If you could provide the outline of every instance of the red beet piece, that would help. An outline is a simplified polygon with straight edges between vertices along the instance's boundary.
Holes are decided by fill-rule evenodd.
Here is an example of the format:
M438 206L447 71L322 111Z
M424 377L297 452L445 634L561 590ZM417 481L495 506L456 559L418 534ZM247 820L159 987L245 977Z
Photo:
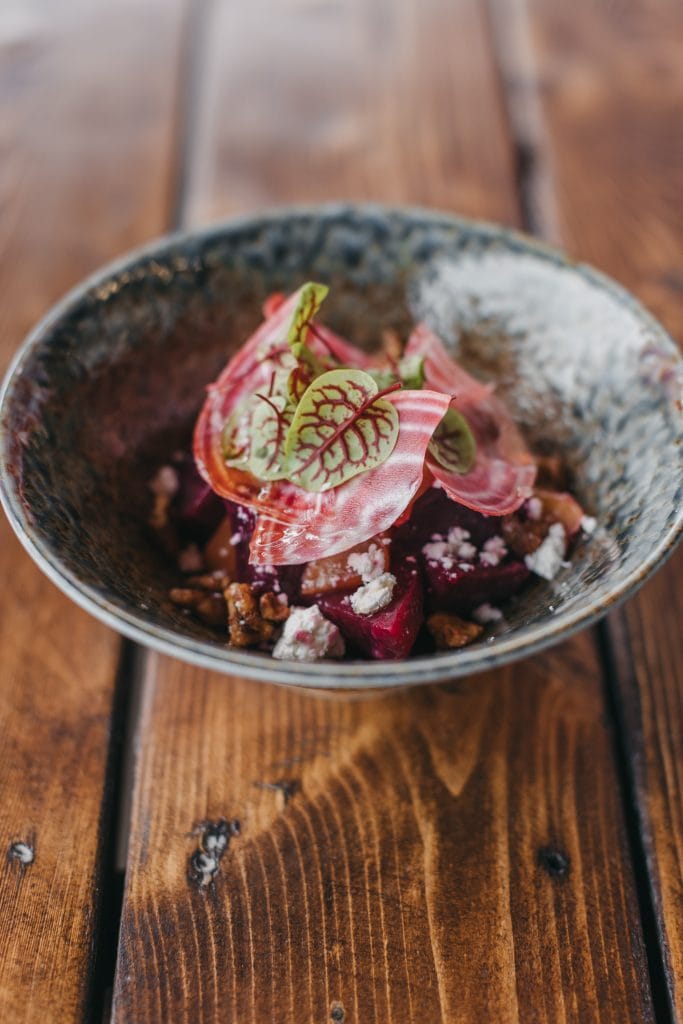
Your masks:
M417 568L403 570L397 577L397 583L391 603L385 608L371 615L358 615L352 608L349 595L332 594L321 597L317 602L324 616L337 625L346 639L366 655L379 660L394 660L406 658L410 653L423 621L423 607L422 588L418 572Z
M249 544L257 516L251 508L226 500L222 503L231 520L236 550L236 566L239 582L249 582L257 595L270 591L277 593L285 593L292 604L298 599L301 579L305 565L249 565Z
M437 611L451 611L463 614L470 612L482 603L499 604L518 592L529 577L530 573L525 564L519 561L504 562L496 566L474 565L470 570L461 570L457 564L448 569L439 562L425 560L424 567L428 603L431 609Z
M500 517L488 516L469 509L451 500L441 488L431 487L416 503L409 521L396 530L394 536L394 545L405 550L419 551L424 544L428 542L434 534L446 535L451 528L456 526L470 533L471 542L479 548L489 538L500 532Z

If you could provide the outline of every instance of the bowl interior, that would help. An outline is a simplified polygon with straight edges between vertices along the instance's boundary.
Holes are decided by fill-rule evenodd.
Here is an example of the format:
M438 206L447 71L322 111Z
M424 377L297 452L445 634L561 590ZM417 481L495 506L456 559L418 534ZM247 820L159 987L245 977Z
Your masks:
M683 487L680 361L674 344L629 295L600 275L511 232L442 215L368 208L330 208L269 215L166 241L103 272L65 300L28 341L7 384L1 409L5 504L15 527L44 568L82 604L138 639L222 670L311 685L349 686L409 683L470 672L549 643L604 611L651 570L680 532ZM569 564L551 584L539 580L509 605L505 624L496 636L462 651L417 658L401 664L283 665L261 655L229 650L208 628L175 610L166 597L178 574L151 541L146 525L149 503L148 481L158 464L187 443L206 386L259 321L261 301L272 290L291 290L310 277L331 284L323 319L359 344L372 348L386 326L405 334L414 321L423 319L440 333L469 371L496 384L536 451L562 454L571 469L574 491L599 524L593 536L582 539Z

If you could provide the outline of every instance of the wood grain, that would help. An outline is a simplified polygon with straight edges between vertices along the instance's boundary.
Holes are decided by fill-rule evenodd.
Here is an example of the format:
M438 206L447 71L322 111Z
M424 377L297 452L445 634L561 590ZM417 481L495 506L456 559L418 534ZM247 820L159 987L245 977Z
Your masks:
M541 658L464 682L357 702L311 696L210 674L155 656L148 663L114 1004L116 1024L164 1020L216 1022L383 1022L652 1021L647 973L594 637L584 634ZM474 0L365 4L294 0L278 6L216 4L203 52L185 210L195 220L268 202L343 197L431 202L513 222L520 216L513 181L514 160L481 5Z
M680 342L683 338L683 276L680 271L683 241L683 8L677 0L633 0L611 5L582 0L568 6L531 0L525 52L512 87L528 112L524 97L537 92L541 129L537 131L533 156L551 179L556 199L552 224L542 219L537 226L563 242L575 256L591 261L635 291ZM680 585L683 557L680 549L660 574L607 622L616 664L615 683L632 775L643 848L646 856L672 1017L683 1020L683 782L679 768L683 749L683 592ZM510 29L501 40L509 62ZM518 30L523 5L516 5ZM498 5L509 18L510 5Z
M165 176L170 167L173 94L179 26L178 4L117 2L97 9L83 1L25 3L9 1L0 10L0 355L4 367L27 329L61 293L101 262L163 227L167 204ZM106 774L119 640L76 608L43 577L20 548L3 516L0 525L0 651L0 1020L82 1021L90 992L99 903L105 817L110 812Z

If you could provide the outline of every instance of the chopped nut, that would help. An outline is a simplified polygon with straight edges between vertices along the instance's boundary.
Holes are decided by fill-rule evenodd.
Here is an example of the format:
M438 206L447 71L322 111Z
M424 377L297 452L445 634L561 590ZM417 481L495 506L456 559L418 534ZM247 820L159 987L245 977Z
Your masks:
M477 640L483 634L483 627L478 624L465 620L453 614L445 613L437 613L430 616L427 620L427 627L434 638L438 649L451 649L463 647Z
M172 603L180 607L194 609L204 596L204 594L194 589L186 588L172 588L169 593L169 597Z
M287 599L286 594L276 594L272 592L268 592L261 595L259 601L259 608L261 616L265 621L278 623L284 621L289 617L290 610Z
M561 490L565 490L568 485L568 473L565 465L560 456L555 455L537 457L536 461L538 469L536 482L539 487Z
M543 514L540 519L520 519L518 515L513 514L502 518L501 524L501 533L510 551L517 556L522 558L538 549L547 535L551 521Z
M261 616L256 598L250 585L245 583L231 583L225 592L228 609L228 624L230 640L233 645L239 647L257 646L273 639L275 634L275 624L265 621Z
M220 570L214 572L188 577L187 582L188 586L209 592L224 591L228 587L231 582L230 577Z
M204 622L208 625L213 626L226 626L226 602L223 594L215 593L217 594L202 594L202 598L194 609L195 614Z

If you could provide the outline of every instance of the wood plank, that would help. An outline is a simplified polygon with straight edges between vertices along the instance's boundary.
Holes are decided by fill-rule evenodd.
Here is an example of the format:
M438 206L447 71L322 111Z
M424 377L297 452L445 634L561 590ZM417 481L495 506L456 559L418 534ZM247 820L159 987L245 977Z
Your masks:
M153 1021L385 1022L650 1021L653 1013L594 635L589 633L526 663L463 682L361 701L318 697L210 674L155 655L148 664L114 1004L116 1024ZM291 1L278 7L218 5L206 33L200 118L193 131L186 211L195 220L268 202L339 196L439 203L475 215L517 220L512 148L506 131L482 7L475 0L364 4ZM197 857L217 833L229 840L216 872L199 886Z
M683 6L676 0L628 0L615 6L579 0L569 6L530 0L526 66L512 83L518 98L539 88L541 129L537 134L534 156L552 179L557 200L551 225L541 222L579 258L589 260L634 290L680 341L683 337L681 253L683 244ZM671 1014L683 1020L683 783L679 769L683 740L683 592L680 585L683 557L680 549L660 574L608 622L616 669L615 683L633 781L643 847L647 857ZM502 41L509 54L510 30Z
M4 367L26 331L60 294L100 263L164 228L167 205L167 175L171 158L173 101L179 34L179 4L150 0L93 6L81 0L59 3L9 1L0 10L0 247L0 358ZM82 1021L90 998L101 889L103 842L111 788L106 776L120 641L77 609L44 578L21 549L3 516L0 525L0 578L5 581L0 603L0 954L0 1020Z

